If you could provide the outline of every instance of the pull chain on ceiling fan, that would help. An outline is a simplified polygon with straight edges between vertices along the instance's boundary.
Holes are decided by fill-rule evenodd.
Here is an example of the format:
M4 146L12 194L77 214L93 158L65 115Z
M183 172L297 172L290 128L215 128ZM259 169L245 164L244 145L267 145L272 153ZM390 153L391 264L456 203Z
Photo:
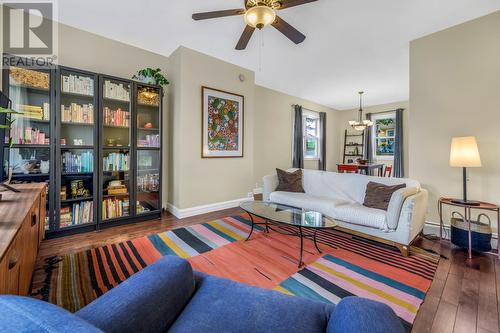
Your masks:
M245 9L234 9L217 11L200 13L193 14L192 18L195 20L203 20L223 17L244 15L246 26L236 46L236 50L244 50L247 46L256 28L261 30L267 26L271 25L296 44L301 44L307 37L300 32L277 15L277 11L317 1L319 0L245 0Z

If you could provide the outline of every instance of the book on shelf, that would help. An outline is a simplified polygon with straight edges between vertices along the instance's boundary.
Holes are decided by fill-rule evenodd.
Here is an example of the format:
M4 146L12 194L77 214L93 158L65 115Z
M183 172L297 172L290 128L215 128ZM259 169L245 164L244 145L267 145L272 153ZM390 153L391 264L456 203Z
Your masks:
M64 152L61 156L62 169L64 173L76 173L93 172L94 158L92 152L85 152L76 154L72 152Z
M104 107L104 123L106 126L129 127L130 127L130 112L126 111L123 110L119 108L116 110L112 110L108 107Z
M126 216L129 216L129 199L124 199L111 198L103 200L102 206L102 220Z
M72 93L90 96L93 96L94 92L94 80L89 77L70 74L68 75L62 75L62 80L61 82L62 86L61 88L63 92Z
M104 85L104 97L106 98L119 100L124 101L130 101L130 93L129 89L124 86L124 84L120 83L115 83L108 80L105 80Z
M77 123L94 124L94 108L92 104L86 104L80 105L72 102L69 106L61 105L61 121L64 123Z
M60 210L60 228L68 227L70 226L91 223L93 222L93 201L83 201L79 203L75 203L70 206L62 207Z
M44 120L48 121L50 118L50 104L45 102L40 106L18 104L13 107L13 110L23 113L18 118L25 118L39 120Z
M129 169L129 156L128 154L120 153L110 153L106 156L104 156L103 161L103 170L106 171L128 171Z
M46 133L37 128L29 126L25 127L18 127L19 124L14 124L10 130L10 138L12 138L13 144L23 144L44 145L48 145L50 141ZM9 137L6 135L5 143L9 143Z
M113 187L109 186L107 188L107 194L110 195L120 195L127 194L128 192L128 190L126 186L124 185L120 185L122 186L117 186Z
M145 139L139 139L138 142L138 146L141 147L148 147L159 148L160 146L160 135L158 134L154 135L147 135L146 134Z

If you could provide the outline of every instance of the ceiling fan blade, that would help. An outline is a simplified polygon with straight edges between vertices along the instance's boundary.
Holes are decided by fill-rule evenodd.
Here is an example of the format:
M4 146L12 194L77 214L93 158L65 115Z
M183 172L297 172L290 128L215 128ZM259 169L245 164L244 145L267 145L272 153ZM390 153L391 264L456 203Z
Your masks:
M245 13L245 9L233 9L229 10L215 11L211 12L197 13L193 14L192 17L195 20L201 20L217 18L231 16L239 15L243 15Z
M252 27L248 25L247 25L240 38L236 46L236 50L244 50L247 46L255 30L256 29Z
M302 5L313 2L317 1L319 0L283 0L281 5L279 9L284 9L297 6Z
M272 26L278 30L291 40L296 44L299 44L303 42L306 38L306 36L304 35L296 29L281 18L277 15L276 19L272 25Z

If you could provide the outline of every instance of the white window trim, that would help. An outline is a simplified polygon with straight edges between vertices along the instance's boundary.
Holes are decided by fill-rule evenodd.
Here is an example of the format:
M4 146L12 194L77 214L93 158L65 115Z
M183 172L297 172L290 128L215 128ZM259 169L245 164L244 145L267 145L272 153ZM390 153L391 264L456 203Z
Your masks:
M321 152L321 143L320 145L322 133L321 132L321 128L318 128L318 155L314 157L310 157L306 156L306 118L309 118L318 120L318 126L320 126L319 120L320 116L318 112L316 112L308 110L303 110L303 143L304 161L318 161L320 160Z
M390 118L396 118L396 112L382 112L384 113L376 114L372 114L371 120L372 120L374 124L371 133L370 143L372 147L373 156L375 160L390 161L394 161L394 154L393 156L381 155L377 155L376 152L377 152L376 147L376 139L377 135L376 130L376 120Z

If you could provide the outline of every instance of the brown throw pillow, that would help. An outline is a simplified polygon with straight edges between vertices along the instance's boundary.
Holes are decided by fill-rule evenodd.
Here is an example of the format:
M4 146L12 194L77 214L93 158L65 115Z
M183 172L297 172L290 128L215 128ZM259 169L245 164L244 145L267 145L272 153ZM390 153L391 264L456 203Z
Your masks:
M298 170L291 173L285 171L280 169L276 169L278 177L279 183L276 191L294 192L305 193L302 183L302 176L303 174L301 169Z
M379 209L387 211L389 203L393 193L398 190L406 187L406 184L402 184L390 186L374 182L368 182L366 190L364 203L363 205L367 207Z

